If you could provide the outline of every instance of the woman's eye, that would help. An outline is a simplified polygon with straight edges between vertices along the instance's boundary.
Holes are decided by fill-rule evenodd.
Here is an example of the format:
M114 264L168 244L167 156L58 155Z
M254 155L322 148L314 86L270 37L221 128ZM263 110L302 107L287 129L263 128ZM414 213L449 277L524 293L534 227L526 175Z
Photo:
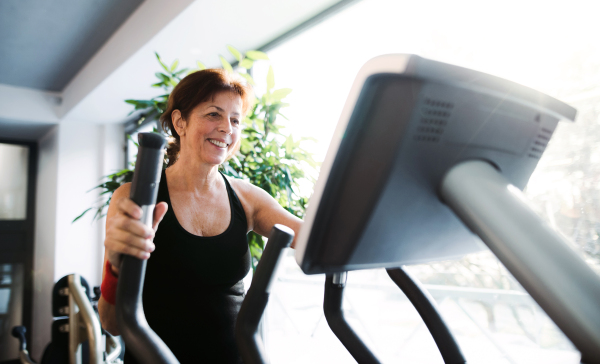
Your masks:
M241 124L239 123L241 122L237 119L232 119L232 123L233 123L237 125Z
M209 117L210 116L216 117L220 115L216 112L211 112L213 113L209 113Z

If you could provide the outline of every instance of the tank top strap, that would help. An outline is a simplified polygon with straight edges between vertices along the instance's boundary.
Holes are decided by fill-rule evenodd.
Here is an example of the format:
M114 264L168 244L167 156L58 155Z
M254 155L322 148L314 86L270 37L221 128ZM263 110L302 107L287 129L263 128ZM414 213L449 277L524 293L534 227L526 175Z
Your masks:
M168 205L171 206L171 203L168 191L167 183L166 178L166 171L164 168L161 173L161 178L159 183L159 187L157 197L157 203L160 202L167 202ZM172 210L170 206L168 211Z
M225 182L231 207L232 205L232 213L239 219L243 222L247 228L247 221L245 213L242 205L235 191L231 186L227 178L223 173L219 171L221 174Z

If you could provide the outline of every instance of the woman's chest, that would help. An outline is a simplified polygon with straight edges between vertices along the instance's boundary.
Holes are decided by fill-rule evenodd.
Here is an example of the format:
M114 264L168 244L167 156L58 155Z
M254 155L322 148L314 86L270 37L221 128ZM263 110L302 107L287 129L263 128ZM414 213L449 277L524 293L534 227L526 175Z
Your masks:
M220 193L208 196L197 196L192 194L178 193L171 195L171 209L182 228L193 235L207 237L216 236L221 234L227 230L230 224L232 217L231 205L227 194Z

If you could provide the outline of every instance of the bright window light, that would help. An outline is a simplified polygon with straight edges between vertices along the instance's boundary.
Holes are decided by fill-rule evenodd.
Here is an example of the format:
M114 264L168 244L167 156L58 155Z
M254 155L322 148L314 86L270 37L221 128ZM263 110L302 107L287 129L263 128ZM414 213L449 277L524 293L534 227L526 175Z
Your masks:
M289 118L288 131L294 135L315 138L318 142L305 145L322 161L355 75L368 59L387 53L410 53L492 74L536 89L571 104L579 111L576 123L561 123L529 183L525 193L544 214L544 218L571 241L573 246L590 266L600 272L600 131L600 44L597 40L599 3L591 1L478 1L470 0L434 1L363 0L268 52L276 77L276 88L290 87L294 90L286 100L290 105L283 113ZM579 363L579 353L491 253L485 252L454 261L440 262L408 268L431 292L457 339L469 363ZM350 272L344 309L351 325L384 362L441 363L443 359L415 310L382 270ZM266 344L273 363L350 363L355 362L328 328L322 313L324 276L303 276L290 254L285 262L279 280L274 289L266 318ZM256 68L255 80L265 79L267 67Z

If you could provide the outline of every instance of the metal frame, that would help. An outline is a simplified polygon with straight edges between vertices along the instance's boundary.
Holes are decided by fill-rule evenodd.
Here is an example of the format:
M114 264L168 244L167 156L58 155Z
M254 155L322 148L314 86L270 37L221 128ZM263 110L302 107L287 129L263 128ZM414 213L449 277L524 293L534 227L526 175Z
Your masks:
M413 305L420 315L431 334L446 364L465 364L466 360L463 355L458 344L455 339L438 310L435 301L426 289L424 289L420 283L401 267L394 269L388 269L387 272L390 277L403 292Z
M276 224L272 229L269 236L269 240L263 252L261 259L253 276L252 283L241 306L235 328L235 337L240 354L246 364L260 364L269 363L268 357L264 348L264 344L259 334L259 326L269 299L270 292L285 248L289 247L294 237L294 231L283 225Z
M326 278L323 308L326 320L332 331L348 351L358 363L378 364L382 363L353 330L344 317L342 308L343 294L347 279L347 272L328 274Z
M488 162L479 160L460 163L452 168L446 175L441 184L440 193L443 200L470 229L480 237L483 241L580 351L584 364L600 363L600 311L598 307L600 300L600 279L567 243L561 235L556 232L529 207L526 199L520 190L510 184L506 178Z
M104 363L102 343L102 335L100 323L82 286L79 274L72 274L68 276L69 304L69 358L70 364L79 364L82 362L81 353L81 343L87 340L89 344L89 364L99 364Z

